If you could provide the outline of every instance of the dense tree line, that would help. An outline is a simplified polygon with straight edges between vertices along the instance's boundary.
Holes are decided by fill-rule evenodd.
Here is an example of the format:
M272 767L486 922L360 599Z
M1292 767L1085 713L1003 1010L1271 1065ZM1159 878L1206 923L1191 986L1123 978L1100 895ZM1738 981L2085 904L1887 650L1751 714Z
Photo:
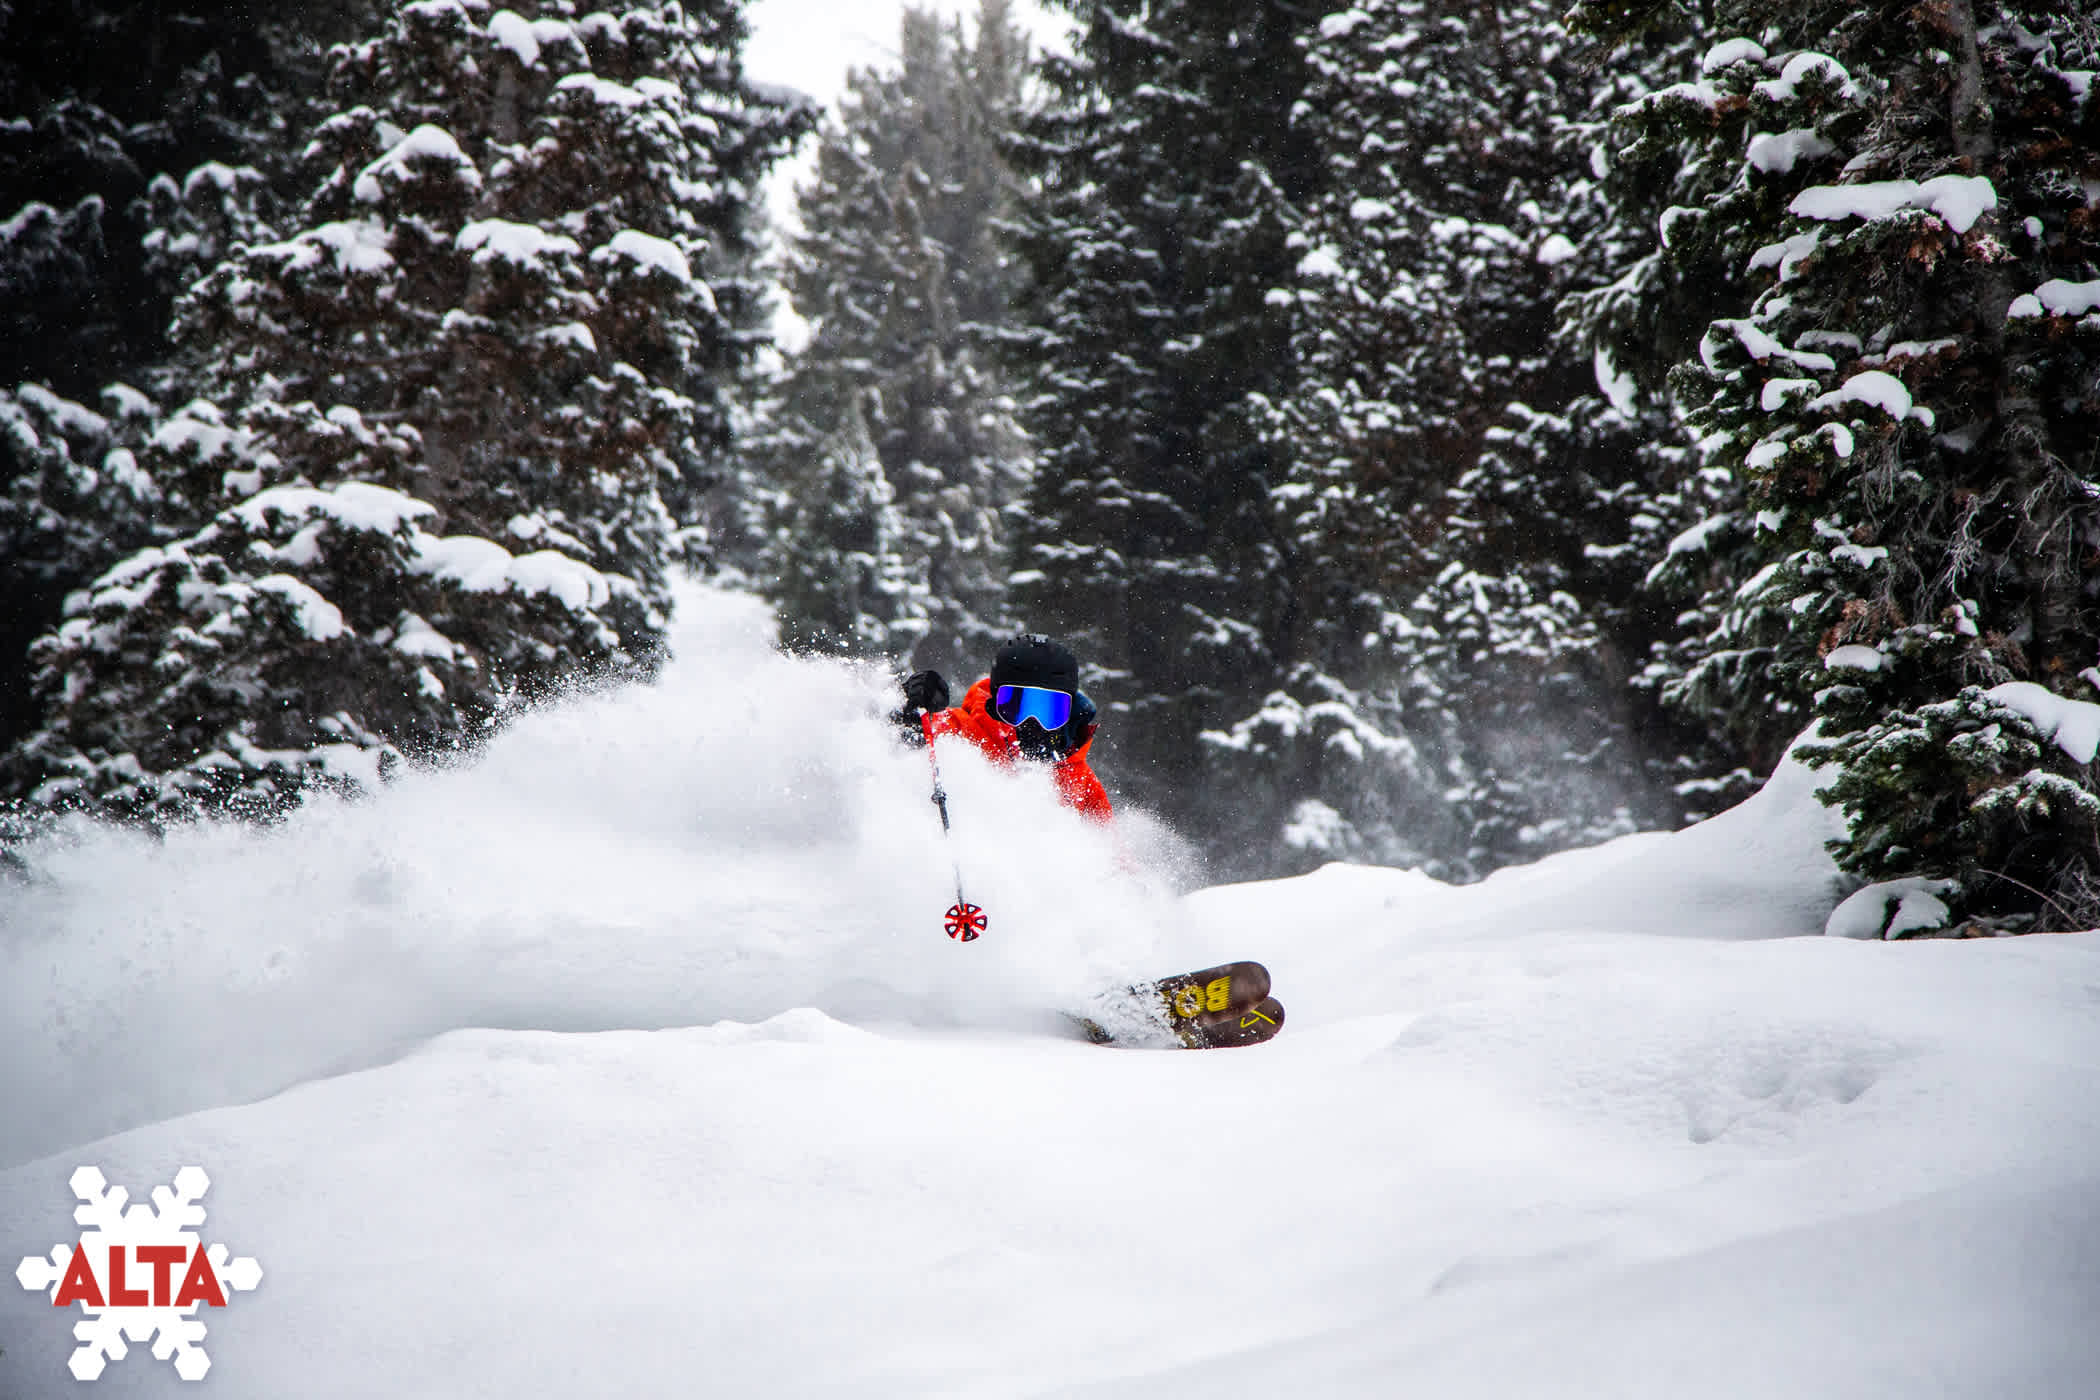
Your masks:
M779 280L809 332L762 377L751 186L805 119L742 84L737 6L313 2L269 21L191 0L188 8L0 10L26 41L0 57L0 317L19 329L0 406L7 470L6 780L12 793L121 813L254 806L471 742L514 697L583 673L650 674L673 563L703 560L773 600L788 644L968 673L1017 625L1062 633L1082 652L1111 780L1252 873L1347 857L1414 863L1459 879L1617 832L1696 819L1740 797L1792 748L1848 820L1839 863L1883 890L1891 928L1998 931L2099 922L2100 478L2100 40L2088 16L2003 0L1898 8L1851 3L1371 0L1326 9L1266 0L1059 0L1074 22L1069 52L1028 55L1005 0L986 0L969 25L908 11L895 63L859 72L821 134ZM51 36L102 26L153 55L144 84L116 84Z
M1073 53L1051 57L1010 150L1026 185L1012 240L1026 270L1003 333L1034 460L1012 534L1014 615L1077 640L1108 721L1102 744L1126 791L1182 818L1221 854L1269 869L1338 854L1414 862L1462 877L1616 831L1691 819L1740 798L1813 721L1807 760L1840 767L1827 792L1851 820L1840 863L1973 929L2093 919L2094 779L2073 701L2095 698L2094 315L2092 25L2021 5L1891 13L1855 6L1587 4L1565 19L1550 5L1371 0L1345 7L1073 0Z

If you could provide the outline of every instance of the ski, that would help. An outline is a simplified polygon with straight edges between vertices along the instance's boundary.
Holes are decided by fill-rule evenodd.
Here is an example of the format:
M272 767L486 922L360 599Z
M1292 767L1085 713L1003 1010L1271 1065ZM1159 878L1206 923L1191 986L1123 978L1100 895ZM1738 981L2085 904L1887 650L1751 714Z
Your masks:
M1265 998L1230 1018L1200 1026L1183 1033L1185 1044L1192 1048L1230 1048L1264 1043L1280 1032L1285 1018L1284 1006L1272 996Z
M1245 960L1128 987L1122 995L1138 1002L1154 1001L1167 1017L1170 1027L1177 1031L1227 1020L1267 997L1271 989L1271 976L1263 964Z
M1282 1005L1269 996L1271 980L1267 969L1257 962L1237 962L1130 986L1103 997L1093 1014L1071 1017L1088 1039L1100 1044L1137 1045L1175 1045L1191 1048L1224 1048L1263 1043L1280 1031L1284 1015Z

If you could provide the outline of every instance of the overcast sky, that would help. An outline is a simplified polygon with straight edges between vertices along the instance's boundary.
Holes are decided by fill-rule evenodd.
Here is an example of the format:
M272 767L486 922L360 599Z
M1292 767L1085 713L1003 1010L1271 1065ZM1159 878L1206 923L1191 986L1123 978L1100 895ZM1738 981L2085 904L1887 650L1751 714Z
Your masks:
M796 88L828 104L838 98L849 66L893 66L897 59L901 0L754 0L746 12L751 37L745 52L746 73L754 80ZM1041 43L1055 38L1065 28L1063 17L1053 18L1031 0L1015 0L1015 17ZM919 7L947 15L975 16L978 0L920 0Z
M794 88L831 106L843 91L847 70L852 67L894 67L899 57L898 33L903 0L755 0L746 11L750 37L744 56L747 76L756 82ZM814 141L806 141L799 156L776 167L767 184L767 202L781 228L794 228L794 186L807 180L814 167ZM1034 0L1015 0L1014 14L1038 46L1057 45L1067 26L1066 18L1048 13ZM783 299L775 317L774 333L784 347L798 350L806 338L806 326ZM918 0L918 7L947 15L975 16L979 0Z

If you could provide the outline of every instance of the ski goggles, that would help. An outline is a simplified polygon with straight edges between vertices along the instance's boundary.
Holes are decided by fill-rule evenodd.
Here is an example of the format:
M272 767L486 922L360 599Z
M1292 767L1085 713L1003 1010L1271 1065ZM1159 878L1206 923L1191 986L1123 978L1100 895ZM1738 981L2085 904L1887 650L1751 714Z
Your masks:
M1046 731L1052 732L1063 729L1072 716L1074 698L1071 693L1043 687L1004 685L997 688L992 711L1001 721L1016 728L1028 720L1034 720Z

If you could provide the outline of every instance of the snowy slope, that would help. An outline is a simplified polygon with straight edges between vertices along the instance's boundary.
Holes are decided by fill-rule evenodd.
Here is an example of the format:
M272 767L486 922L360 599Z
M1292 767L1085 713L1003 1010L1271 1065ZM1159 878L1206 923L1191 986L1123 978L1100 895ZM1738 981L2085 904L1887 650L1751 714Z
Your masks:
M995 925L967 949L938 936L950 876L919 757L889 747L875 678L773 655L748 604L699 594L662 685L530 716L471 769L408 781L367 805L314 812L268 836L196 831L153 849L98 831L43 854L43 883L0 893L0 1246L11 1262L71 1235L66 1175L86 1161L139 1192L193 1161L213 1173L207 1234L263 1261L264 1285L211 1318L209 1393L239 1396L897 1395L1150 1397L1196 1385L1322 1396L2090 1396L2100 1368L2100 1094L2100 935L1891 945L1814 937L1834 899L1822 811L1792 768L1738 810L1683 834L1637 837L1453 890L1411 873L1348 868L1176 897L1154 865L1173 848L1127 822L1127 859L1030 783L949 761L960 858ZM1217 954L1266 960L1292 1016L1272 1046L1206 1055L1098 1049L1057 1035L1050 1009L1120 976L1199 965ZM70 1394L68 1327L36 1294L0 1289L0 1397ZM96 1384L113 1396L192 1391L140 1348Z

